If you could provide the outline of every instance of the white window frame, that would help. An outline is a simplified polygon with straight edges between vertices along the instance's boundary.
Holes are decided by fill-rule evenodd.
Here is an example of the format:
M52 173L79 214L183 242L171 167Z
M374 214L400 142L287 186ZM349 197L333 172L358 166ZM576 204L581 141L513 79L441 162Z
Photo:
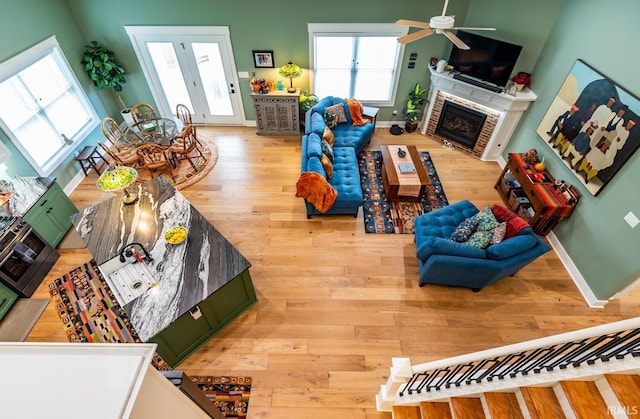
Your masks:
M408 27L394 24L376 23L308 23L309 43L310 71L310 84L312 93L314 85L315 53L314 48L316 36L337 36L354 37L379 36L401 37L408 33ZM387 101L362 101L362 104L382 107L387 106L393 106L395 102L398 84L402 66L402 59L405 47L404 44L399 44L395 61L393 85L391 92L391 98Z
M76 134L69 138L69 145L62 142L58 151L46 162L42 165L38 164L14 133L7 126L0 117L0 127L5 133L24 157L32 166L40 176L49 176L87 137L99 124L100 120L70 66L54 35L53 36L47 39L0 64L0 82L3 82L48 55L52 54L61 71L70 84L75 96L89 115L89 120Z

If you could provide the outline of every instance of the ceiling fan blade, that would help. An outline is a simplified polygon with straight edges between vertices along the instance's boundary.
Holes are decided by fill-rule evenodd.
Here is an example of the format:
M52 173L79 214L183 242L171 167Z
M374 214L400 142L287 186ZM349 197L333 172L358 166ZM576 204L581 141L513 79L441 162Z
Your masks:
M408 34L397 38L398 42L402 43L403 44L409 43L419 39L423 38L432 34L433 32L434 31L428 28L425 28Z
M450 40L460 49L467 50L471 48L467 45L453 33L445 30L446 31L442 31L442 35L443 34Z
M454 30L460 29L464 30L482 30L495 31L496 29L497 28L481 27L454 27L449 29Z
M423 28L428 28L430 27L428 22L420 21L408 20L404 19L400 19L395 22L395 23L400 25L404 25Z

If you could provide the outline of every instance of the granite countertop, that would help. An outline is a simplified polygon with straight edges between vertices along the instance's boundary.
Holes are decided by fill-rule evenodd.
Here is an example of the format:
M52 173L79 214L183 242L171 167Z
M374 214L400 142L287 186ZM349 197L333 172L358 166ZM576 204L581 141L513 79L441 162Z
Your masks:
M13 191L13 195L7 205L3 205L0 209L0 215L22 217L37 201L48 189L55 181L55 178L47 177L14 177L11 181Z
M99 265L119 255L119 250L125 245L132 242L142 243L154 260L148 265L159 284L123 307L130 319L132 325L142 340L147 341L220 288L250 267L250 262L205 218L197 211L183 195L170 185L163 176L137 186L138 202L131 205L122 205L122 195L117 195L96 205L85 208L72 218L76 229ZM183 243L172 245L164 241L164 232L172 226L184 226L188 231L188 237Z

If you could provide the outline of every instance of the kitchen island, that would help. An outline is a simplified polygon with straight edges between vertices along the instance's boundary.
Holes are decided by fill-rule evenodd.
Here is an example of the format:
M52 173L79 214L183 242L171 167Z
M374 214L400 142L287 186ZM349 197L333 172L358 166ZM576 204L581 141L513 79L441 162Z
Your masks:
M161 175L155 179L136 186L138 201L131 205L123 205L123 195L117 195L107 200L84 209L73 217L73 224L99 266L118 257L124 247L133 243L140 243L144 249L134 245L132 249L139 250L157 285L151 286L131 302L120 302L131 324L142 341L158 343L158 352L169 365L174 367L257 301L249 272L250 262ZM173 226L184 226L188 232L186 240L178 244L169 244L164 237L165 232ZM144 256L145 249L150 258Z

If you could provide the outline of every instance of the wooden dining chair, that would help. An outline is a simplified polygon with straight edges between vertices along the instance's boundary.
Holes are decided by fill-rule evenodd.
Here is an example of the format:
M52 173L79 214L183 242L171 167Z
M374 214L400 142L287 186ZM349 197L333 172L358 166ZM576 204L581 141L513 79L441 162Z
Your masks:
M198 157L202 158L206 163L207 159L205 155L204 155L200 145L197 140L196 131L194 126L191 125L186 127L183 132L184 136L175 140L172 146L167 149L171 154L171 159L176 162L175 166L178 166L180 161L187 160L195 171L196 169L194 159Z
M112 160L111 164L133 167L139 167L139 159L137 153L135 149L129 148L118 150L111 149L108 145L102 142L98 142L99 145Z
M118 150L120 150L122 146L117 143L123 138L124 134L120 126L116 120L110 117L106 117L102 119L101 125L101 129L103 134L110 144Z
M176 107L176 114L178 118L182 121L185 127L189 126L193 124L192 119L192 115L189 109L186 105L182 104L178 104Z
M142 168L146 168L151 174L153 178L167 170L168 170L172 178L175 177L171 163L167 156L165 151L162 147L155 144L148 144L143 144L137 148L137 155L139 159L140 165Z
M133 121L137 123L143 122L152 119L157 118L157 114L153 107L145 103L139 103L134 105L131 109L131 113Z

